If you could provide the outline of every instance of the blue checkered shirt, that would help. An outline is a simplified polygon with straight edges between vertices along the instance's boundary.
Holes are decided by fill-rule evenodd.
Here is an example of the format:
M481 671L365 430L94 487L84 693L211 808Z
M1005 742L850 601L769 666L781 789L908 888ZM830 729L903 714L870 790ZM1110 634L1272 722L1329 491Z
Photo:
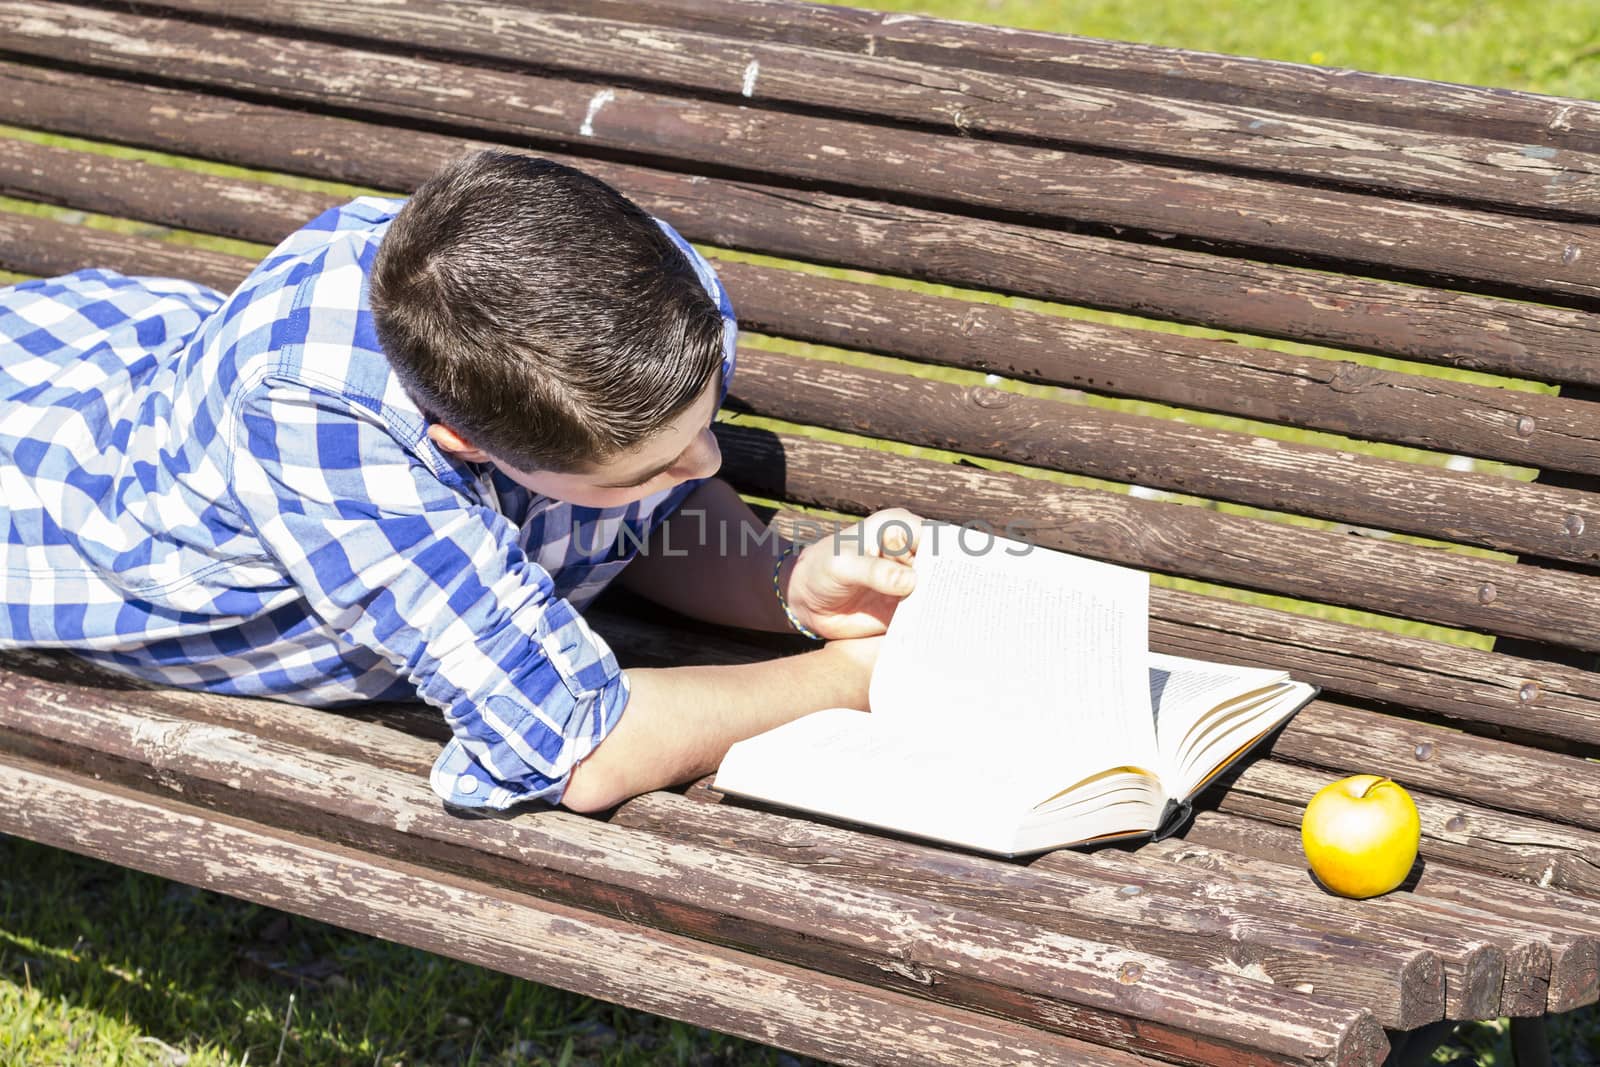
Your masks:
M394 377L375 334L365 288L379 242L403 200L367 196L325 213L284 240L229 297L192 283L92 270L0 288L0 560L5 572L0 646L62 646L114 670L170 685L326 707L364 700L421 699L441 708L454 733L429 776L434 791L452 806L500 808L535 798L558 802L571 770L613 727L628 700L627 677L579 612L624 567L650 529L695 488L692 481L623 508L585 509L532 494L489 465L454 460L431 444L424 418ZM736 328L727 295L704 260L664 223L725 316L724 384L732 377Z

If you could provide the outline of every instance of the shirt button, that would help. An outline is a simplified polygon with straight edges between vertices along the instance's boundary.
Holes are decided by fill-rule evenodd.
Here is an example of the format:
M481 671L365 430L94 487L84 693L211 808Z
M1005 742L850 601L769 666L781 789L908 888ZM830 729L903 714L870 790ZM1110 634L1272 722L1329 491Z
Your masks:
M462 773L458 778L456 785L459 792L466 794L471 794L476 792L479 783L476 778Z

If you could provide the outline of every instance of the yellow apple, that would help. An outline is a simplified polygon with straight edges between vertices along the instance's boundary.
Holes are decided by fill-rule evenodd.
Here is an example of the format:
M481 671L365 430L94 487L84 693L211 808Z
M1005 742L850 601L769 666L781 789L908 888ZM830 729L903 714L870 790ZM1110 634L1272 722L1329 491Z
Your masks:
M1311 869L1326 888L1346 897L1365 898L1387 893L1403 882L1414 864L1420 841L1420 818L1412 798L1399 784L1377 775L1365 774L1348 777L1321 788L1307 806L1302 822L1302 844Z

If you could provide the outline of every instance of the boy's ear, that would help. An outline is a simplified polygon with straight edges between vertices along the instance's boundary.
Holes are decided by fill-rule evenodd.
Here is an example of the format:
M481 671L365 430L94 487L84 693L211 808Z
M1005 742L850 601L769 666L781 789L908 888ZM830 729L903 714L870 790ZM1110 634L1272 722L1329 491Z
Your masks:
M491 462L491 456L477 448L451 428L440 423L430 423L427 428L428 435L435 445L445 452L467 462L480 463Z

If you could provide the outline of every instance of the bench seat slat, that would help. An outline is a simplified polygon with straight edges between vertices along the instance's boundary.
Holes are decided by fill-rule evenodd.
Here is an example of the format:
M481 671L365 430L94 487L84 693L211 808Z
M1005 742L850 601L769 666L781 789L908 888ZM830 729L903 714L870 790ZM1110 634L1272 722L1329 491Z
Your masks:
M1185 875L1175 876L1152 865L1122 874L1078 852L1055 853L1066 857L1046 874L1038 861L1025 868L883 835L857 832L823 819L790 817L747 806L706 802L720 795L697 787L689 799L666 793L652 793L625 803L611 821L684 841L767 857L805 869L836 870L856 881L890 891L913 892L954 906L979 907L1046 927L1069 930L1089 919L1122 929L1118 942L1162 945L1167 956L1193 959L1218 971L1253 976L1293 990L1309 985L1330 998L1361 1004L1386 1004L1376 1015L1386 1027L1410 1029L1398 1019L1442 1012L1453 1019L1497 1014L1508 939L1503 932L1487 938L1481 928L1373 922L1353 923L1310 893L1219 893ZM1363 963L1355 962L1375 944L1383 946ZM1387 996L1373 994L1377 984L1392 987Z
M1569 924L1544 925L1517 913L1497 912L1419 894L1408 882L1406 890L1359 902L1346 902L1315 885L1295 840L1296 854L1278 862L1191 843L1187 832L1183 840L1172 838L1135 853L1108 849L1097 855L1109 866L1120 866L1132 872L1153 865L1187 873L1189 877L1247 884L1283 894L1308 893L1335 908L1353 903L1352 921L1396 921L1395 904L1427 929L1441 926L1464 931L1477 929L1493 934L1505 946L1506 966L1496 1014L1525 1017L1582 1007L1600 1000L1600 982L1596 978L1596 937L1572 933ZM1251 822L1266 831L1294 838L1294 830ZM1055 855L1041 859L1039 866L1054 866ZM1474 878L1473 872L1458 872L1464 878Z
M669 28L837 50L846 53L1057 80L1068 85L1099 85L1186 99L1201 99L1413 129L1472 135L1587 151L1600 151L1600 103L1491 88L1011 28L935 17L784 0L655 0L643 6L630 0L541 0L546 10L651 24Z
M1151 644L1156 650L1258 666L1280 667L1333 693L1421 710L1474 731L1578 755L1600 756L1600 678L1595 671L1453 645L1175 590L1151 589Z
M59 652L18 650L0 657L0 669L60 689L91 686L106 700L137 700L139 706L189 721L221 725L326 754L359 757L365 762L417 774L426 773L433 749L396 730L437 741L448 735L435 711L423 705L374 705L329 712L163 687L112 675ZM1457 922L1429 943L1437 952L1449 953L1471 951L1466 941L1452 950L1451 937L1474 928L1473 903L1477 897L1499 902L1515 916L1519 907L1550 909L1543 927L1536 925L1542 912L1528 912L1536 927L1600 939L1600 906L1548 890L1539 890L1452 868L1442 868L1471 885L1471 893L1434 893L1455 902ZM965 871L981 884L990 872L1015 870L1012 864L920 845L872 838L907 863L915 856L930 865L926 892L942 893L935 880ZM867 835L807 818L784 820L781 834L763 836L760 841L779 840L790 858L809 855L799 847L803 842L866 840ZM699 812L701 807L685 808L668 794L652 794L625 805L612 817L627 825L651 825L662 832L674 832L663 812ZM1572 997L1584 998L1597 981L1584 941L1574 941L1553 959L1564 969L1555 973ZM1086 853L1064 851L1035 861L1034 867L1064 868L1087 877L1123 855L1115 848ZM1403 894L1386 898L1385 921L1399 921L1406 929L1428 930L1428 919L1411 915L1413 896ZM681 632L657 625L647 625L619 654L636 653L644 640L656 647L681 641ZM1308 894L1326 904L1330 899L1313 892L1305 881L1303 860L1296 853L1281 861L1296 868L1290 893ZM714 658L724 661L742 659L728 637L703 642L714 647ZM1277 828L1251 822L1252 840L1269 838ZM1197 815L1197 827L1232 818L1213 812ZM1133 856L1164 854L1156 844L1145 843ZM693 799L716 797L699 784L688 792ZM1047 906L1052 897L1035 893L1033 906ZM352 721L356 712L382 722ZM1332 907L1367 907L1333 901ZM1498 919L1505 932L1519 928Z
M193 804L143 794L0 753L0 786L29 802L0 810L1 831L555 986L860 1067L933 1063L958 1067L977 1062L1082 1063L1091 1067L1137 1067L1157 1061L1004 1020L845 980L470 880L461 876L219 815Z
M1389 894L1362 908L1432 907L1437 903L1476 912L1509 929L1528 929L1547 943L1552 954L1547 1010L1555 1014L1593 1003L1600 997L1600 906L1581 897L1531 886L1434 860L1415 867L1403 893ZM1298 830L1215 811L1198 812L1181 840L1174 838L1150 846L1150 857L1168 863L1185 864L1265 885L1290 884L1304 888L1308 876ZM1101 854L1114 861L1121 856Z
M1449 200L1593 217L1600 214L1600 155L1588 172L1582 153L1500 142L1479 136L1450 135L1150 93L1149 89L1106 88L896 60L561 14L504 3L467 5L432 0L232 0L161 0L160 8L206 17L225 17L230 27L246 22L288 35L308 31L362 44L414 53L419 39L468 62L497 58L535 69L609 81L624 71L629 79L692 94L798 106L859 118L917 123L970 137L1021 138L1065 146L1082 145L1248 171L1264 170L1300 184L1310 179Z
M1600 831L1600 767L1584 758L1542 752L1502 741L1469 735L1440 726L1409 721L1355 707L1317 700L1300 711L1271 746L1274 757L1335 772L1346 767L1358 767L1447 796L1467 799L1487 807L1533 815L1547 821Z
M1419 788L1410 790L1417 800L1422 822L1422 858L1426 862L1435 857L1451 864L1544 887L1554 887L1600 902L1600 833L1548 823L1532 817L1490 809L1457 799L1440 797ZM1306 804L1328 780L1327 772L1275 760L1260 760L1237 772L1226 772L1214 800L1217 810L1298 829Z
M1248 1063L1321 1064L1368 1062L1381 1053L1382 1032L1367 1012L1138 952L894 895L864 891L828 877L751 857L730 857L559 811L513 821L459 819L443 812L418 777L289 746L228 728L196 724L80 689L66 701L41 684L18 687L14 676L0 674L8 698L0 707L0 746L24 756L80 768L146 789L181 790L184 799L295 832L312 832L348 844L537 891L554 899L619 909L629 917L834 973L1008 1014L1080 1038L1200 1064L1238 1053Z
M1250 333L1450 363L1481 359L1483 368L1515 370L1518 360L1548 360L1547 379L1583 374L1597 328L1594 315L1579 311L1264 265L1198 253L963 218L932 211L657 170L551 152L550 158L586 167L695 240L727 247ZM482 142L74 73L0 61L0 108L29 127L313 177L393 189L413 188L438 166ZM1447 329L1417 330L1414 315L1442 307ZM938 251L949 246L965 249L959 260Z
M1591 610L1597 578L1288 525L1052 483L1008 473L921 459L722 423L717 427L724 458L723 475L744 493L827 510L864 514L882 507L904 506L923 516L959 523L985 522L996 532L1020 522L1035 543L1136 567L1490 633L1527 636L1583 650L1600 650L1600 630Z
M242 34L186 22L25 0L0 0L0 26L10 50L52 61L100 66L323 107L353 108L397 120L526 139L691 162L703 169L740 171L810 184L824 174L829 184L953 206L962 214L1023 214L1187 237L1202 245L1249 249L1253 256L1321 266L1357 264L1359 271L1600 307L1600 288L1589 265L1600 252L1600 225L1506 217L1427 203L1401 201L1025 146L1010 146L753 109L383 54L316 42ZM1347 223L1355 215L1368 221L1360 228Z

